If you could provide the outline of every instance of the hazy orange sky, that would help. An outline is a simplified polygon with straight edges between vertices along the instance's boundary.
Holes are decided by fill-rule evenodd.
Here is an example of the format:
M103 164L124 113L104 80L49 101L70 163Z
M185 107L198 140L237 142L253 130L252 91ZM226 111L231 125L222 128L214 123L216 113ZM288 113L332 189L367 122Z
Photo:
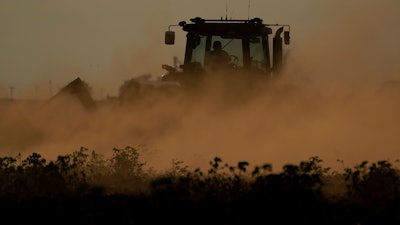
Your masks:
M173 46L164 45L163 36L169 25L198 16L213 19L223 17L242 19L260 17L267 23L278 23L291 25L290 65L292 70L313 72L312 79L330 78L340 73L361 73L368 79L390 79L399 75L400 41L399 15L400 2L396 0L375 1L371 0L337 0L333 1L299 0L253 0L249 1L237 0L205 0L199 1L177 0L160 1L96 0L61 0L57 1L47 0L26 1L2 0L0 4L0 97L9 97L12 86L14 97L46 97L79 76L92 86L95 99L108 95L116 95L119 87L125 80L147 73L158 76L165 72L160 68L163 63L172 64L172 57L176 56L182 61L185 34L177 27L177 44ZM355 82L360 78L356 75Z

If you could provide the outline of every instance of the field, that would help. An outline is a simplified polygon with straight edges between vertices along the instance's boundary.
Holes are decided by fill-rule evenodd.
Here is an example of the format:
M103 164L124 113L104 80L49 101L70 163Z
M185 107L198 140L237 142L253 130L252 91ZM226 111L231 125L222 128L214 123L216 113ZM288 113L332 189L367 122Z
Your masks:
M251 100L227 104L227 98L199 98L189 103L183 98L164 99L156 104L151 101L122 106L114 99L90 102L80 94L61 95L46 101L2 99L1 108L0 200L4 219L12 220L19 224L37 223L134 224L165 222L180 224L237 224L262 222L276 224L395 224L400 222L400 189L398 163L398 106L395 94L389 96L338 92L331 95L310 95L303 89L299 92L281 92L288 89L276 89L265 95L252 96Z
M3 219L14 221L18 224L43 223L69 224L73 223L86 224L148 224L163 222L179 224L252 224L257 223L280 224L396 224L400 222L399 212L400 208L400 175L398 169L388 161L364 162L352 168L346 168L342 171L333 171L322 166L322 159L314 157L296 164L286 164L280 172L271 172L272 164L266 164L252 167L247 161L240 161L234 165L227 164L220 158L216 157L210 161L208 170L195 169L190 171L183 161L172 161L170 168L162 172L156 172L151 168L145 169L146 163L141 161L139 150L131 147L113 150L112 158L108 158L84 148L70 154L59 156L56 161L48 161L35 152L26 158L16 157L0 157L0 197Z

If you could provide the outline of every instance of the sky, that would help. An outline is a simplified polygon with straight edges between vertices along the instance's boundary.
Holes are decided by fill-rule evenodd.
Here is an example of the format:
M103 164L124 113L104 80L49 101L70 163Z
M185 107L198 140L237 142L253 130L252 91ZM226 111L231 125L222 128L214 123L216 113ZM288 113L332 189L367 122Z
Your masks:
M238 108L227 106L207 95L201 102L185 104L174 99L163 101L151 108L112 111L107 107L89 117L69 100L39 112L27 105L0 105L0 153L10 155L35 151L50 156L71 152L83 146L102 153L127 146L147 146L149 159L166 166L173 157L198 165L208 165L208 160L217 155L232 162L246 159L258 163L272 162L277 167L290 162L296 163L316 154L334 166L337 159L342 159L349 165L365 160L399 159L400 95L391 99L374 95L385 81L400 80L400 29L398 25L400 5L399 0L271 0L267 1L211 0L194 1L184 0L155 1L99 0L38 0L34 1L2 0L0 4L0 98L50 98L61 88L79 77L91 87L94 100L117 95L119 87L127 80L146 74L160 76L164 73L161 64L173 64L174 55L183 60L185 33L175 26L176 45L164 45L164 34L168 27L197 16L209 19L229 18L240 19L259 17L266 23L290 25L291 44L285 47L285 68L281 79L283 83L299 87L302 94L300 98L292 98L279 90L271 96L260 96Z
M334 60L334 65L326 65L338 72L351 61L356 61L355 67L375 67L365 69L367 73L376 73L383 68L390 74L398 72L399 45L400 32L397 25L400 2L393 0L386 0L378 2L369 0L336 1L296 0L254 0L250 1L238 0L197 1L179 0L158 1L98 0L60 0L56 1L48 0L27 1L19 0L1 0L0 5L0 97L10 97L11 93L17 98L48 97L77 77L86 81L93 89L94 98L101 98L107 95L114 96L118 94L118 89L125 80L145 74L160 76L165 72L160 64L172 64L172 57L177 56L181 61L184 53L184 32L176 27L177 37L176 45L172 46L164 45L164 33L170 25L198 16L211 19L225 17L236 19L259 17L266 23L290 24L292 41L290 52L293 62L287 63L293 70L304 69L316 70L324 64ZM334 75L327 72L324 76L316 75L313 79ZM329 55L334 54L336 59L329 59Z

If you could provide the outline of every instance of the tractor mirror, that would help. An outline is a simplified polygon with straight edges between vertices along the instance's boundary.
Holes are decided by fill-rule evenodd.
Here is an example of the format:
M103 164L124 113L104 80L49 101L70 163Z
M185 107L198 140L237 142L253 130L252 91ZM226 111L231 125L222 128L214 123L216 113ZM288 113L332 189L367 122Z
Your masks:
M285 31L284 34L284 42L286 45L290 44L290 35L289 31Z
M173 31L166 31L165 34L165 44L169 45L173 45L175 41L175 32Z

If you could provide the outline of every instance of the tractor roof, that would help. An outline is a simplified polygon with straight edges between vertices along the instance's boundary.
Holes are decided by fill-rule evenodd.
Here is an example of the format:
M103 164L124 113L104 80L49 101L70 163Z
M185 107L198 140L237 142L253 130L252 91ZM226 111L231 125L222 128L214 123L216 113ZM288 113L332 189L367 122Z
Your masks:
M258 18L247 20L230 20L226 19L214 20L207 20L197 17L190 20L192 23L188 24L184 21L181 21L179 24L185 32L201 35L212 35L229 36L238 37L252 35L271 34L273 30L266 25L262 23L262 19Z

